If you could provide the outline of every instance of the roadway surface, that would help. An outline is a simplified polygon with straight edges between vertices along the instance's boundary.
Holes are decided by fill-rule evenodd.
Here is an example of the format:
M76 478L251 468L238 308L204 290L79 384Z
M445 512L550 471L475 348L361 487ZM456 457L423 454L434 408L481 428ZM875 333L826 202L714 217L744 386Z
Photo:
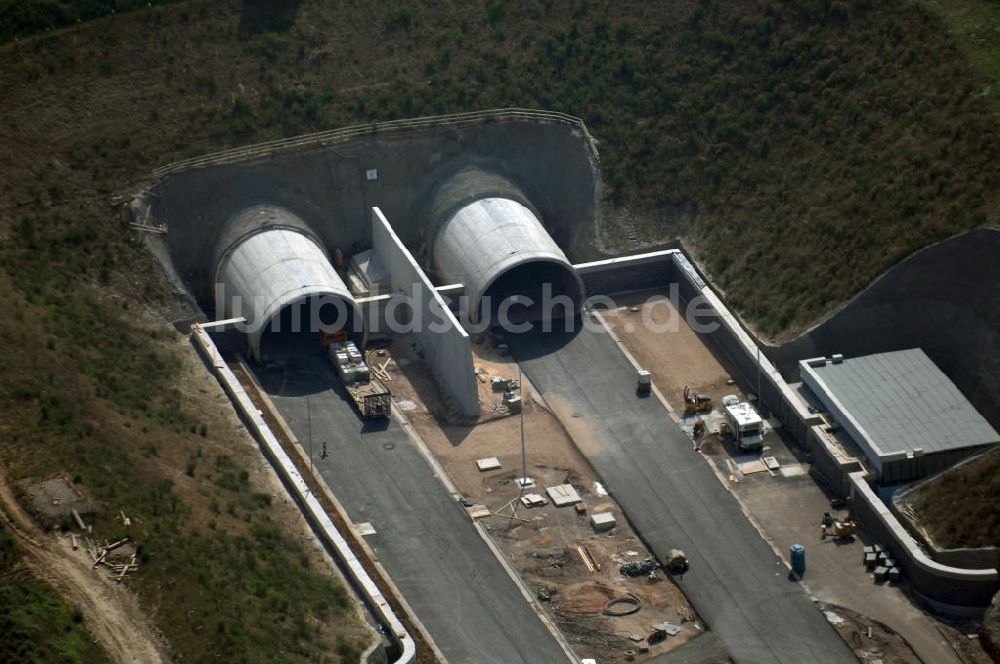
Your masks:
M472 526L461 505L452 498L419 451L395 420L363 421L355 413L331 366L321 356L294 358L251 367L258 380L308 452L311 433L314 464L355 523L370 522L378 533L365 538L450 664L548 664L568 661L565 654ZM323 440L327 443L328 458L320 459Z
M792 664L857 662L851 651L798 584L788 578L787 568L748 521L736 500L724 487L656 397L639 398L635 393L635 370L606 331L584 328L575 334L563 332L508 334L506 341L523 370L580 447L637 530L661 561L673 547L685 550L691 567L678 584L736 662L785 663Z

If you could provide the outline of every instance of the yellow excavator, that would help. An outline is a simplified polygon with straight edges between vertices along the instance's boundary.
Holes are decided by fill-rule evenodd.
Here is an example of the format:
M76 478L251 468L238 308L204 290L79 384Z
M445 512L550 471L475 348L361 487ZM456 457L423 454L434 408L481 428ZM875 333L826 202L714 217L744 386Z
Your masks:
M713 408L714 404L712 399L709 395L700 393L696 394L691 392L689 387L685 385L683 394L685 407L684 408L685 415L691 415L697 413L710 412Z

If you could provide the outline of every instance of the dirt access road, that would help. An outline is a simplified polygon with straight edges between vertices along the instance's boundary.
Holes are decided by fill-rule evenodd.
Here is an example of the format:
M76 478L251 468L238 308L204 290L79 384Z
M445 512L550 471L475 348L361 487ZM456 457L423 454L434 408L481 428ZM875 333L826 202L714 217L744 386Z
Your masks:
M74 552L68 538L45 533L33 524L15 499L2 474L0 476L0 518L17 539L22 551L22 560L35 577L51 585L64 597L71 606L79 607L84 617L84 623L90 633L105 651L112 662L127 664L138 662L153 664L171 661L166 643L139 606L136 598L127 587L117 583L103 570L95 570L83 547Z

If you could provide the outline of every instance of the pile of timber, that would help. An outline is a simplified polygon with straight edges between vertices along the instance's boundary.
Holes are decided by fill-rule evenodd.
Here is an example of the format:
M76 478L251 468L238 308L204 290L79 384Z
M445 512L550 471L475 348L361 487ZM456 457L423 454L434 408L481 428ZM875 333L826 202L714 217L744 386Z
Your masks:
M116 555L116 550L130 542L130 538L126 537L110 543L106 539L103 544L96 543L89 538L85 538L88 551L93 561L93 568L103 567L108 569L110 575L119 583L124 579L127 574L136 570L138 566L137 561L137 552L130 555Z

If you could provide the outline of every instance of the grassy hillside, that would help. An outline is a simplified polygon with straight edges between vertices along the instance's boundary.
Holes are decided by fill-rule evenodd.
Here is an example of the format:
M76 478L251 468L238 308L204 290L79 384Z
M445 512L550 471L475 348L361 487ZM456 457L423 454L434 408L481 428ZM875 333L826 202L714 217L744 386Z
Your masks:
M181 656L198 661L221 651L231 661L284 656L298 661L348 660L359 646L343 593L314 568L290 534L275 533L276 514L252 470L253 454L231 451L242 434L221 430L195 385L196 374L175 367L184 346L162 321L169 295L154 263L119 222L112 194L135 192L153 167L175 159L268 138L392 118L513 105L561 110L584 118L599 141L609 206L639 211L639 240L683 235L741 311L758 311L761 330L777 336L802 326L853 294L887 266L920 246L971 226L996 222L997 176L996 120L979 76L938 15L912 0L722 2L685 0L670 3L491 0L475 4L302 2L291 29L240 36L240 1L188 0L124 14L0 46L0 266L0 337L7 351L0 372L0 456L14 477L65 469L110 509L97 525L102 534L115 534L114 512L134 504L148 560L135 580L142 599ZM314 627L342 623L343 633Z
M935 544L943 548L1000 546L1000 513L997 509L997 502L1000 497L1000 452L994 451L948 471L925 483L907 499L916 514L918 525L926 529Z

